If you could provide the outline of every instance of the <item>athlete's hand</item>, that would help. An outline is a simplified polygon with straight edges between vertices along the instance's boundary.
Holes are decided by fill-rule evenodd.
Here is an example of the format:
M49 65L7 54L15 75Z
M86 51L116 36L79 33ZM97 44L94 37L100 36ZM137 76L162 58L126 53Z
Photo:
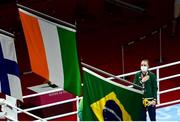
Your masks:
M148 75L144 77L143 76L142 81L143 83L147 81L149 79L149 75Z
M150 103L150 105L155 106L156 105L156 101L154 100L153 99Z

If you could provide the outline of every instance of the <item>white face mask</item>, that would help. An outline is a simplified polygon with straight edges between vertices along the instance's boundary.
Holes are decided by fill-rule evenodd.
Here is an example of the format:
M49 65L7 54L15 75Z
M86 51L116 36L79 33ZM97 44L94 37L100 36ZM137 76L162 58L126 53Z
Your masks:
M141 66L141 71L146 72L148 71L148 67L146 66Z

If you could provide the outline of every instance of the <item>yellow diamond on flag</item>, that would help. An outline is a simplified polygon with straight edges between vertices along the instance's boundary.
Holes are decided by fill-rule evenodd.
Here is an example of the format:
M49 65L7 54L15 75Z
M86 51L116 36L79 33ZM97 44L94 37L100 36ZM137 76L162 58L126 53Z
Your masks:
M126 111L124 107L120 101L121 100L118 100L115 93L113 92L110 93L104 97L99 100L95 102L90 105L94 113L99 121L103 121L107 120L111 121L111 118L109 117L116 118L118 119L112 119L114 120L131 121L132 121L131 117L127 111ZM105 114L108 113L110 114ZM109 116L106 116L107 115Z

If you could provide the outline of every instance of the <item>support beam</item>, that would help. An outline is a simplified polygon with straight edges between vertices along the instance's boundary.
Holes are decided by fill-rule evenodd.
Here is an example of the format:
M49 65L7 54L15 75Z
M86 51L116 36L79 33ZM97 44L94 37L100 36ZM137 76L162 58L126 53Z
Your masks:
M162 63L162 28L160 28L159 33L159 53L160 63Z
M125 66L124 53L124 46L122 44L121 48L122 52L122 74L126 73L125 72Z
M121 0L105 0L108 2L117 6L125 7L132 10L139 12L145 12L145 9L141 7L131 4L127 2L125 2Z

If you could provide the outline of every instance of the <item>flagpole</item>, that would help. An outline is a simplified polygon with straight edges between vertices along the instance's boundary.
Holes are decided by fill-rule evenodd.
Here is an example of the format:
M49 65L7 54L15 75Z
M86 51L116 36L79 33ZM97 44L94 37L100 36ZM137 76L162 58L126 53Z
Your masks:
M64 25L74 29L76 29L76 25L74 25L59 19L53 17L43 13L30 8L22 5L21 4L17 4L18 7L22 9L32 13L36 15L39 15L46 19L48 19L62 25Z
M5 34L3 35L9 36L14 38L15 37L14 34L11 33L4 30L0 29L0 34Z
M102 70L94 67L85 63L81 62L81 65L85 67L98 72L109 76L114 78L115 79L120 80L118 81L123 81L124 82L132 85L142 89L142 87L138 85L124 79L118 77L112 74Z

